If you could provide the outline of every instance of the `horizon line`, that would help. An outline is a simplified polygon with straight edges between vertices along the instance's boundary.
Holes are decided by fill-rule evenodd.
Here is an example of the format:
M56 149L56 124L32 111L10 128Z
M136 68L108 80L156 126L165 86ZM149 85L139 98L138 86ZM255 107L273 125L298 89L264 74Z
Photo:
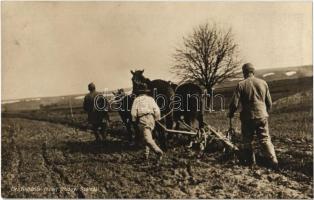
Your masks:
M76 92L78 93L65 94L61 94L49 96L45 96L29 97L25 97L9 99L2 99L2 92L1 95L1 105L3 102L10 101L24 100L33 99L44 98L61 97L79 96L87 94L89 92L83 93ZM304 64L306 65L290 66L285 66L277 67L265 68L257 69L257 71L260 70L275 69L282 68L299 67L312 66L313 68L313 64ZM104 88L107 89L109 90L105 90L109 92L114 91L121 88L121 87L118 87L114 89ZM122 87L124 89L129 89L128 87ZM103 91L98 91L101 92L105 92ZM313 77L313 72L312 75Z

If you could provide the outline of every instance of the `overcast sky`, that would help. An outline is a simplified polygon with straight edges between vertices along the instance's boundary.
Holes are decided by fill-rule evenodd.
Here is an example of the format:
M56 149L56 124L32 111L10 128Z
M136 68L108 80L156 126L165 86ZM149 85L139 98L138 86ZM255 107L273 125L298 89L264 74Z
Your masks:
M130 69L145 69L144 75L152 79L161 78L167 80L175 80L175 76L169 72L175 47L181 44L183 36L190 34L194 27L206 22L214 23L226 28L231 27L240 50L240 56L244 62L251 62L259 69L263 68L292 66L312 64L312 9L311 2L304 3L270 2L259 3L239 2L228 3L220 2L200 2L196 3L180 2L127 2L2 2L2 99L50 96L83 93L87 93L87 84L92 81L96 84L97 90L112 89L131 86L131 76Z

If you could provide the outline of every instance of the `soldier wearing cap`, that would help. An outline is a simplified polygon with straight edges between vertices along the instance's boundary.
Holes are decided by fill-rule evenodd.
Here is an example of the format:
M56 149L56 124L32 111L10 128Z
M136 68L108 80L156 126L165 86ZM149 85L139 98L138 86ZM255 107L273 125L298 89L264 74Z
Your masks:
M265 81L254 76L254 68L251 63L247 63L243 65L242 69L244 80L239 82L234 92L229 108L229 118L233 118L234 114L238 107L239 103L241 104L242 110L240 114L241 124L241 128L243 140L243 153L244 157L243 159L244 163L250 165L255 164L255 158L254 153L252 147L252 140L255 133L261 145L263 152L267 157L269 161L269 166L274 168L278 168L278 163L273 145L269 134L268 121L268 113L272 106L272 102L268 86Z
M152 137L152 131L154 130L155 126L155 120L160 120L160 110L158 106L153 98L147 95L150 91L149 89L148 89L146 84L142 84L138 89L137 94L138 92L138 97L136 97L133 103L131 111L132 119L132 121L136 122L138 125L138 127L145 143L145 156L147 160L148 158L150 149L151 149L156 153L158 154L160 160L162 158L163 152L156 143Z
M87 112L88 116L88 123L91 124L93 133L97 142L102 141L100 140L105 140L105 131L109 118L108 112L103 108L107 105L105 105L107 102L105 98L100 93L96 91L96 88L94 83L90 83L88 86L89 94L86 95L84 99L83 106L84 110Z

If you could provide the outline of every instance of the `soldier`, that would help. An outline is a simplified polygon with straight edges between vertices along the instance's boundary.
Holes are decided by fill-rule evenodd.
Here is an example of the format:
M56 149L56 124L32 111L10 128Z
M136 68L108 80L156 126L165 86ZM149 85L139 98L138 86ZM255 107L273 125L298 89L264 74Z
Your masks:
M102 141L100 140L105 140L105 130L109 119L108 112L103 108L107 105L104 104L107 103L106 99L98 92L96 90L94 83L90 83L88 86L88 89L90 93L86 95L84 99L83 106L84 110L87 112L88 116L88 123L91 124L93 133L97 142Z
M268 121L268 113L272 106L272 102L268 86L264 80L254 77L254 68L251 63L247 63L243 65L242 69L244 80L239 82L234 92L229 108L229 118L233 118L234 114L238 107L238 104L241 103L242 109L240 114L242 135L243 139L243 160L244 164L252 165L255 164L255 158L254 153L252 147L252 141L255 133L261 145L263 151L267 157L269 161L269 166L273 168L278 168L278 163L273 145L269 134Z
M163 152L157 145L152 137L152 131L154 130L155 126L155 120L160 120L160 110L158 106L153 98L147 95L150 91L147 87L146 83L139 86L138 93L139 96L134 100L131 111L132 119L132 121L137 122L138 126L141 136L143 136L143 139L145 143L145 158L148 159L150 148L156 153L158 154L160 160L162 158Z

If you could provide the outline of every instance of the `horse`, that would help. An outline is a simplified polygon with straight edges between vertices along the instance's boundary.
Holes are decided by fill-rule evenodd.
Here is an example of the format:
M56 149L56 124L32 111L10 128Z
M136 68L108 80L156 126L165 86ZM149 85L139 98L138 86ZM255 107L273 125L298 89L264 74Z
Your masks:
M132 92L136 95L138 95L138 88L141 84L145 83L148 87L151 92L148 94L154 98L161 111L161 118L162 118L161 122L165 124L165 125L168 129L172 129L173 125L173 120L172 103L172 99L174 95L174 91L168 81L160 80L162 79L151 80L143 76L144 70L137 70L135 71L131 70L132 78L133 90ZM156 129L159 134L159 138L158 139L163 146L166 147L166 134L158 125Z
M135 135L132 130L132 126L134 130L136 129L133 122L132 121L131 110L134 99L134 95L126 95L123 89L118 89L118 91L116 92L112 92L114 96L114 100L115 102L120 104L119 109L118 107L118 112L122 121L125 125L127 130L128 135L128 139L130 143L133 141L133 136Z
M177 122L183 117L185 123L186 123L191 127L195 129L202 129L204 126L203 115L204 111L203 104L203 96L202 89L197 85L193 83L183 83L176 87L175 92L174 102L173 115L174 122ZM176 123L176 129L179 129L178 125L180 124Z

